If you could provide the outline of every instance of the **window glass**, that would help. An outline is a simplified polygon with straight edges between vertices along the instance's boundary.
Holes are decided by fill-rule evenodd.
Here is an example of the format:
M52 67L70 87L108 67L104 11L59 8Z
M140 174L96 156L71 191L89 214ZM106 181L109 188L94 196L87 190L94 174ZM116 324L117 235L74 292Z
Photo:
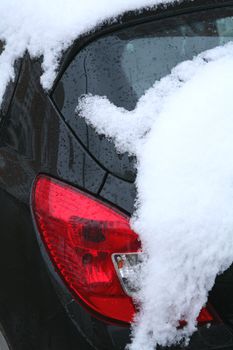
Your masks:
M100 38L87 46L78 54L63 76L62 81L65 91L63 111L70 113L74 109L79 96L84 93L89 93L107 96L115 105L124 107L129 110L133 109L138 100L147 89L152 86L155 81L170 73L171 69L180 62L189 59L203 51L225 43L233 39L233 10L215 10L175 17L165 20L161 20L133 26Z
M11 81L7 86L4 94L2 103L0 111L0 119L7 113L13 94L15 86L15 84L17 81L18 76L20 68L20 63L18 60L15 64L15 78L14 82ZM0 41L0 54L1 54L4 48L4 43Z
M64 73L55 90L53 96L54 100L65 119L82 143L94 158L108 170L114 174L126 180L133 181L135 175L134 162L126 155L118 155L112 142L96 134L92 128L87 126L84 119L78 117L75 112L79 97L83 94L90 93L94 95L107 96L109 100L116 105L130 110L134 109L137 102L147 89L151 87L155 81L170 73L171 69L181 62L192 58L203 51L223 44L233 39L233 8L229 8L204 11L151 21L146 23L134 25L101 37L93 41L79 51Z

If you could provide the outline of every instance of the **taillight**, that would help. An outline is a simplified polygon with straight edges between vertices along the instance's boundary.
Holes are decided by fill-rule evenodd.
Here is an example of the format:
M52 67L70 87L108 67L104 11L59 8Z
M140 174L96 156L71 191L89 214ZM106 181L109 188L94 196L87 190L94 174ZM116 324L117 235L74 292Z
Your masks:
M221 320L216 313L211 305L208 303L206 307L202 308L202 309L198 317L197 318L197 322L199 326L202 326L210 324L217 323L221 322ZM181 320L180 322L179 320L179 328L183 328L183 327L187 326L187 322L185 320Z
M134 305L130 296L126 294L118 277L113 261L112 254L134 253L141 249L137 234L130 229L128 217L96 199L66 184L41 174L36 180L33 188L32 207L38 230L52 261L61 277L74 295L93 311L112 320L129 323L132 319L135 312Z
M210 310L210 305L208 305L208 306L202 309L197 319L197 321L199 325L203 325L208 323L212 323L217 320L216 319L213 315Z
M92 311L103 317L115 322L128 323L132 321L135 311L135 307L132 300L132 296L135 291L134 287L131 283L131 276L140 269L142 253L140 252L141 246L137 234L131 230L128 217L93 197L67 184L44 175L39 175L34 184L32 196L32 209L39 234L57 271L74 296ZM198 324L212 323L215 319L209 309L203 308L198 318ZM186 321L180 321L181 328L186 325Z

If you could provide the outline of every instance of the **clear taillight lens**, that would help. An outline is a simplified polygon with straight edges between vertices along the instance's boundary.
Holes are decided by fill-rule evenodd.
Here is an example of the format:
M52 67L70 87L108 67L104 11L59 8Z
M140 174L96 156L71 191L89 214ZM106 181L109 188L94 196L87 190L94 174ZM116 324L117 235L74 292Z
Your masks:
M117 273L120 280L123 288L127 295L133 297L135 293L139 291L138 278L137 278L140 274L141 266L143 259L143 254L141 253L125 253L123 254L117 253L112 255L112 259Z

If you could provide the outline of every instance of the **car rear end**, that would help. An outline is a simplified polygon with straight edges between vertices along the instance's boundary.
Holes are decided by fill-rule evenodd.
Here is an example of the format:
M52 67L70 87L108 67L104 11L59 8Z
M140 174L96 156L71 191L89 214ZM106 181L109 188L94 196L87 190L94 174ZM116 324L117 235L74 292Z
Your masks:
M123 349L130 341L130 324L138 307L133 300L137 287L131 284L131 275L140 268L142 249L139 237L130 227L129 221L134 209L136 195L135 180L136 175L135 158L126 154L117 154L113 143L102 135L98 135L75 111L79 100L84 94L105 96L117 106L130 110L134 109L138 100L155 81L168 74L179 62L190 59L201 52L233 40L233 6L228 1L187 1L166 7L159 7L154 10L127 14L118 21L105 25L94 32L79 38L64 56L58 76L52 91L48 94L43 91L39 82L41 71L40 63L27 57L23 60L18 82L10 106L2 120L0 139L0 181L2 202L2 213L6 212L3 227L11 230L14 240L5 246L9 249L13 246L23 267L19 273L19 294L9 312L16 313L19 320L24 319L24 325L17 333L7 312L3 320L12 339L13 349L57 349L93 348L98 350ZM233 313L232 291L233 287L232 269L219 278L210 296L209 304L202 310L198 319L199 329L193 336L189 345L173 347L198 350L217 349L233 349L232 317ZM9 286L3 298L12 290L9 270L5 281ZM47 329L54 336L42 338ZM65 335L60 342L53 339L61 337L63 330ZM185 327L185 320L180 320L180 327ZM30 336L25 335L25 328L29 330ZM18 218L12 224L12 216ZM85 340L76 337L80 333ZM18 310L19 303L23 310ZM28 294L24 297L25 289ZM26 310L27 302L30 307Z

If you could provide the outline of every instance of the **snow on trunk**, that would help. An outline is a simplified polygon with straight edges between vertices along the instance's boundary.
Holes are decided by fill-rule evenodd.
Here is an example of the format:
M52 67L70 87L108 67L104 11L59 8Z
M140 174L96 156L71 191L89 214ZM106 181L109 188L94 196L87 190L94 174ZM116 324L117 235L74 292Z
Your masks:
M137 296L142 308L134 320L132 342L129 346L129 350L152 350L157 345L168 345L189 338L196 328L196 319L202 307L207 301L208 293L213 286L217 275L227 269L233 261L233 100L232 96L233 86L233 43L203 53L191 61L184 62L175 67L170 75L155 83L138 102L134 111L129 112L110 103L105 97L87 96L80 100L77 110L97 131L113 139L119 152L127 151L137 156L137 205L131 223L133 228L139 235L148 258L143 265L140 291ZM187 326L178 330L179 320L187 320Z

